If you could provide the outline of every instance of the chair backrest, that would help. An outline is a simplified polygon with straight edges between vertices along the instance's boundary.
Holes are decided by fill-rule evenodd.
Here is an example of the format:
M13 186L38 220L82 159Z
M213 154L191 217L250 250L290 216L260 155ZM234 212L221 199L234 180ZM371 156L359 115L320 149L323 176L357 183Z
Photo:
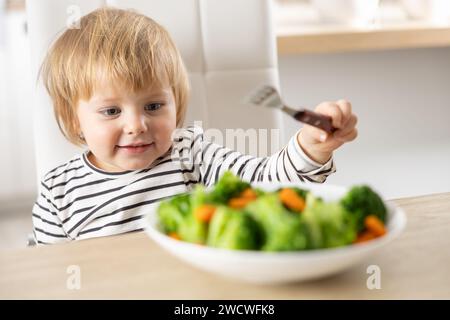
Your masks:
M257 128L274 129L280 127L281 119L278 113L271 110L263 110L242 104L242 98L258 85L265 83L279 86L276 50L276 41L271 18L271 0L85 0L28 0L26 4L31 55L32 77L36 79L40 65L51 43L55 40L56 34L66 27L75 15L84 15L103 5L132 9L149 16L164 26L171 34L180 51L188 70L192 89L191 98L188 108L186 124L192 124L194 120L202 122L204 129L217 128L223 132L229 128ZM67 160L80 150L67 142L59 131L53 113L50 100L41 82L34 87L33 96L34 106L34 132L37 174L38 179L50 169ZM223 142L230 147L230 141Z

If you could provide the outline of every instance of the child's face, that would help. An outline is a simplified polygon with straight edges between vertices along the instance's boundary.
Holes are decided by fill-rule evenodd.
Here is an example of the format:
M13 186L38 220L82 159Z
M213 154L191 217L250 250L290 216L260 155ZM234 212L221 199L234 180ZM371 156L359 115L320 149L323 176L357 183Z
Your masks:
M89 100L80 100L78 104L77 113L81 131L90 150L89 160L97 167L105 171L114 172L147 168L153 161L167 152L171 145L171 135L176 127L176 108L173 94L170 87L162 87L156 86L134 93L121 86L115 86L107 82L98 86Z

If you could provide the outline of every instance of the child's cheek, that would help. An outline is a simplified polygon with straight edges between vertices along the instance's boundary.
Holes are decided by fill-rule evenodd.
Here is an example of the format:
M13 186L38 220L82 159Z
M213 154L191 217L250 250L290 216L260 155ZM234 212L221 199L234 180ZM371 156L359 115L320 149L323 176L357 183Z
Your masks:
M91 141L86 141L91 145L90 147L97 150L102 151L102 153L111 153L114 149L118 142L118 138L120 135L113 127L111 128L108 126L102 126L98 125L92 127L90 134Z
M174 117L173 119L170 117L166 117L163 119L161 119L154 124L153 129L155 130L153 133L155 138L162 148L170 147L171 143L171 136L176 127L176 121Z

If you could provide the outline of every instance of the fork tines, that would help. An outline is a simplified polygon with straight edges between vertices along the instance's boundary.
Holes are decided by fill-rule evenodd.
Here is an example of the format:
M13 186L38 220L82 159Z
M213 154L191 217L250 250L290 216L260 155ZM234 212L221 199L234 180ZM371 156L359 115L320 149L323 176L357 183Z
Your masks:
M251 99L251 102L258 105L262 104L265 100L272 96L272 95L277 93L276 89L271 86L267 85L265 85L257 90L254 94Z

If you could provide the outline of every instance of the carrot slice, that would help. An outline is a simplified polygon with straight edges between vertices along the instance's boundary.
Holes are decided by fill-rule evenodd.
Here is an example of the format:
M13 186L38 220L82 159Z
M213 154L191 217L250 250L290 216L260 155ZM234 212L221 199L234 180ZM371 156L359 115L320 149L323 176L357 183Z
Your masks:
M298 211L299 212L303 211L305 207L305 203L304 199L297 194L293 189L289 188L284 188L280 190L279 195L281 202L288 208L294 211Z
M381 236L387 233L384 225L383 223L377 216L373 215L370 215L365 218L364 223L365 227L377 237Z
M212 205L205 204L200 206L194 211L195 218L196 217L199 221L208 222L211 220L211 219L216 209L216 207Z
M168 234L168 236L176 240L181 240L181 238L178 233L174 232L172 232Z
M372 231L366 230L357 235L357 237L354 241L353 243L360 243L368 241L376 238L376 235L371 232Z
M240 195L240 197L247 198L255 199L257 198L257 194L256 193L253 189L249 187L250 188L245 189Z
M233 208L236 209L240 209L245 207L248 203L253 201L257 199L257 195L255 191L250 187L241 192L241 193L238 197L232 198L229 200L228 205Z
M229 206L235 209L239 209L243 208L249 203L255 200L254 198L246 198L241 197L237 198L231 198L228 203L228 207Z

